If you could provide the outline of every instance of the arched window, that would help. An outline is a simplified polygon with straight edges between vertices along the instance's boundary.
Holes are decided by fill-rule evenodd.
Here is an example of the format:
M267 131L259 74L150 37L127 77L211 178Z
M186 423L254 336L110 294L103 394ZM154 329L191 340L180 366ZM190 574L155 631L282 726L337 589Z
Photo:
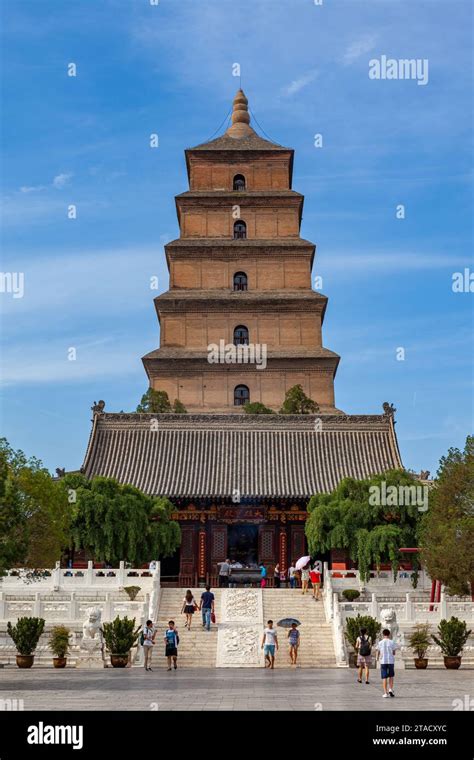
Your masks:
M233 183L233 190L236 191L244 191L246 187L246 183L244 175L238 174L234 176Z
M234 223L234 239L246 239L247 235L246 236L247 227L245 221L239 220Z
M249 388L244 385L237 385L234 390L234 406L242 406L250 402L250 397Z
M240 325L234 328L234 339L233 341L235 346L242 345L249 345L249 332L247 326Z
M248 287L248 282L247 275L243 272L238 272L234 274L233 281L233 291L246 291Z

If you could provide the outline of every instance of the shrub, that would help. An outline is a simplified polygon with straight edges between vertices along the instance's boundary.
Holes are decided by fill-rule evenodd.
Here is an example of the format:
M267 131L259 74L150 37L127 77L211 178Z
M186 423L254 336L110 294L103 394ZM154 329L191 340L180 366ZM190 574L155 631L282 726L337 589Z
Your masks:
M130 586L124 587L124 591L126 592L129 597L129 599L133 602L136 597L141 589L141 587L132 585L133 586Z
M347 639L353 648L360 633L360 628L367 628L367 634L372 640L374 644L381 630L381 623L377 621L374 617L367 615L356 615L358 616L348 618L346 621L346 627L345 634Z
M350 602L355 600L356 599L360 596L360 592L358 590L352 589L344 589L342 593L343 597L348 601Z
M45 622L44 618L28 617L23 617L18 619L17 624L13 626L9 621L7 624L7 632L14 642L17 650L20 655L30 655L34 653L44 628Z
M54 626L50 635L50 639L48 645L55 657L62 658L66 657L68 653L69 643L69 634L70 632L68 628L62 625Z
M432 638L441 649L444 656L450 656L454 657L460 654L469 637L471 630L467 630L466 623L455 617L451 617L449 621L445 619L441 620L438 626L438 636L432 635Z
M431 642L431 637L429 632L430 628L429 624L418 623L408 637L409 646L415 653L417 657L421 659L425 657L428 648Z
M247 402L243 407L244 413L247 414L254 414L252 415L261 414L273 414L274 412L273 410L267 407L261 402Z
M130 619L127 617L121 618L117 616L112 622L104 623L102 631L108 651L112 654L117 655L128 655L129 651L134 645L138 637L140 626L134 631L135 619Z

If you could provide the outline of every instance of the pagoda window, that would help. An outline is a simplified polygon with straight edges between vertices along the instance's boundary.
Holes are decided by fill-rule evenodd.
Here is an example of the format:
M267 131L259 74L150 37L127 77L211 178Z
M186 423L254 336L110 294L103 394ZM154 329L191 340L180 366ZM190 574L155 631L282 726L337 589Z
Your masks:
M234 223L234 239L246 239L247 235L247 227L245 221L239 220Z
M233 183L233 190L241 192L245 190L246 188L246 183L245 178L242 174L238 174L234 176Z
M249 388L244 385L237 385L234 390L234 406L242 406L250 402L250 397Z
M248 279L246 273L242 272L238 272L234 274L233 281L233 291L247 291L248 287Z
M235 346L242 345L249 345L249 332L247 327L242 325L238 325L234 330L233 341Z

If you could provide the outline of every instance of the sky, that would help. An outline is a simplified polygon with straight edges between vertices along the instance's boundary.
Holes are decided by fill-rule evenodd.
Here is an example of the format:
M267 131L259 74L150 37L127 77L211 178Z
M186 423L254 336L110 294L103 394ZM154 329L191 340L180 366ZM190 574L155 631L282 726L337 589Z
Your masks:
M380 414L384 400L395 404L399 445L405 468L436 471L439 459L451 445L462 448L473 422L473 293L468 291L472 262L472 6L470 0L322 0L212 0L112 0L2 0L1 272L24 274L23 297L15 297L5 283L0 294L2 342L1 428L11 445L43 460L49 470L80 468L91 429L91 403L104 398L107 411L133 411L148 383L140 358L160 345L150 277L159 277L159 293L168 289L163 245L179 235L173 196L188 189L183 150L222 133L239 81L233 74L238 64L256 129L262 136L295 149L293 188L306 195L301 234L318 245L313 275L322 277L322 290L329 299L323 330L324 345L342 356L335 383L337 407L351 414ZM428 61L428 80L369 78L370 61L383 58ZM465 285L459 293L452 290L455 273L463 273ZM159 134L159 148L150 149L151 133ZM68 205L76 205L77 219L68 219ZM67 76L70 63L76 65L76 77ZM315 134L322 134L322 147L315 147Z

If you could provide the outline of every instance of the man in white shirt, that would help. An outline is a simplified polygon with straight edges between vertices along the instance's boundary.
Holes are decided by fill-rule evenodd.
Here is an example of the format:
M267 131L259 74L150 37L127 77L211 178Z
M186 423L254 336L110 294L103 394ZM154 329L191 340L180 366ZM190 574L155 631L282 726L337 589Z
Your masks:
M264 630L261 646L264 650L265 660L265 668L274 668L275 654L275 649L278 650L278 642L277 633L273 626L273 620L267 620L267 626Z
M393 687L394 677L395 651L400 648L398 644L391 639L391 633L389 629L383 629L383 639L377 644L377 661L380 660L381 668L381 676L383 684L383 698L394 697ZM389 688L387 689L387 684Z

